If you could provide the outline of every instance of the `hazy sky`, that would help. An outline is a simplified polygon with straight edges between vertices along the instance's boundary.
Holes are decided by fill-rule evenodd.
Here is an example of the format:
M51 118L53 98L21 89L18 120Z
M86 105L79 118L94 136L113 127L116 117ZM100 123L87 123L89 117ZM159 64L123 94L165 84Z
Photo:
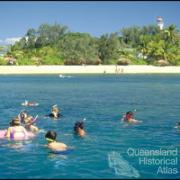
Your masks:
M47 23L52 24L56 23L68 26L69 29L74 32L85 32L89 33L93 36L99 36L106 33L110 33L118 31L124 27L139 26L154 24L156 24L156 19L158 15L163 17L165 26L172 24L176 24L179 29L180 27L180 2L176 1L108 1L58 1L18 1L4 1L0 1L0 43L7 42L20 37L24 36L29 28L33 28L37 29L42 23Z

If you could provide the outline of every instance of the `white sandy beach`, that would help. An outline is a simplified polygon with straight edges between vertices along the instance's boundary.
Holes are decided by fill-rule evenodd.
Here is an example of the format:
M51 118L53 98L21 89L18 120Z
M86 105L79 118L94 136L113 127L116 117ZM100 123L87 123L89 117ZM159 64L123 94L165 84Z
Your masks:
M133 74L133 73L137 74L142 73L146 74L147 73L180 73L180 66L170 66L160 67L148 65L130 65L126 66L114 65L75 65L70 66L58 65L53 65L33 66L14 66L11 65L7 66L0 66L0 74L105 74L103 73L110 74Z

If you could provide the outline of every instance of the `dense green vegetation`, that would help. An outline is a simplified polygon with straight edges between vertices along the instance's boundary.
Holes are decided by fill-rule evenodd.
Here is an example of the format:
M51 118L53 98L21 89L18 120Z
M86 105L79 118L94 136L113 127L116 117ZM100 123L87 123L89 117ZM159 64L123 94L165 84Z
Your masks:
M152 25L141 27L134 27L124 28L118 32L107 34L103 34L100 38L94 37L87 33L72 32L65 26L57 24L52 25L46 24L41 24L37 30L33 29L29 29L24 37L22 37L20 41L11 46L8 51L6 57L15 58L18 65L31 65L29 64L43 65L47 64L64 65L99 64L117 64L121 65L136 64L170 65L180 65L180 35L175 25L171 25L163 30L160 30L156 25ZM6 64L5 60L1 56L0 60L0 64Z

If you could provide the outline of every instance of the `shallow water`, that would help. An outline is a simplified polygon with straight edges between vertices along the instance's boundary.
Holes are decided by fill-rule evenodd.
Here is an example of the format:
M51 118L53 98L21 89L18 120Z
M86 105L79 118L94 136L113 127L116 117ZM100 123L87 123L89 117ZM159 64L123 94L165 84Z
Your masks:
M46 179L51 178L101 178L105 179L110 178L116 179L123 178L176 178L180 177L179 173L165 171L157 174L157 171L160 165L148 165L139 163L139 157L130 157L127 152L129 148L138 149L154 150L165 149L174 149L178 148L178 155L173 157L169 156L165 158L179 158L180 136L180 131L174 128L176 122L180 121L179 114L180 100L180 75L149 75L73 75L61 78L59 75L41 75L43 76L27 75L23 76L17 75L10 76L4 75L0 75L0 129L6 129L11 118L17 115L20 111L24 109L34 116L38 114L39 118L36 123L41 130L39 134L34 139L22 142L22 144L16 144L0 138L0 178L42 178ZM65 155L53 154L43 146L46 142L44 136L47 130L55 130L58 134L58 140L74 148L73 151ZM86 117L85 126L88 135L84 139L74 136L73 131L73 126L76 121ZM144 122L133 126L125 126L120 121L123 114L130 110L135 110L135 118ZM52 104L58 104L61 109L63 116L60 120L55 121L48 118L44 118L44 115L49 114ZM21 104L25 99L38 102L39 107L22 107ZM175 168L180 171L178 163L174 165L162 165L162 167ZM163 158L158 156L157 159Z

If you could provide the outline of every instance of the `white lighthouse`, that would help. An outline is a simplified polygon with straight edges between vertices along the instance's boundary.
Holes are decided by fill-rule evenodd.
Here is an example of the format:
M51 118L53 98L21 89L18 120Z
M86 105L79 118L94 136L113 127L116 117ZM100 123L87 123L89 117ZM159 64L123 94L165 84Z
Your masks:
M163 30L164 25L163 18L159 16L158 18L157 16L157 25L159 26L160 30Z

